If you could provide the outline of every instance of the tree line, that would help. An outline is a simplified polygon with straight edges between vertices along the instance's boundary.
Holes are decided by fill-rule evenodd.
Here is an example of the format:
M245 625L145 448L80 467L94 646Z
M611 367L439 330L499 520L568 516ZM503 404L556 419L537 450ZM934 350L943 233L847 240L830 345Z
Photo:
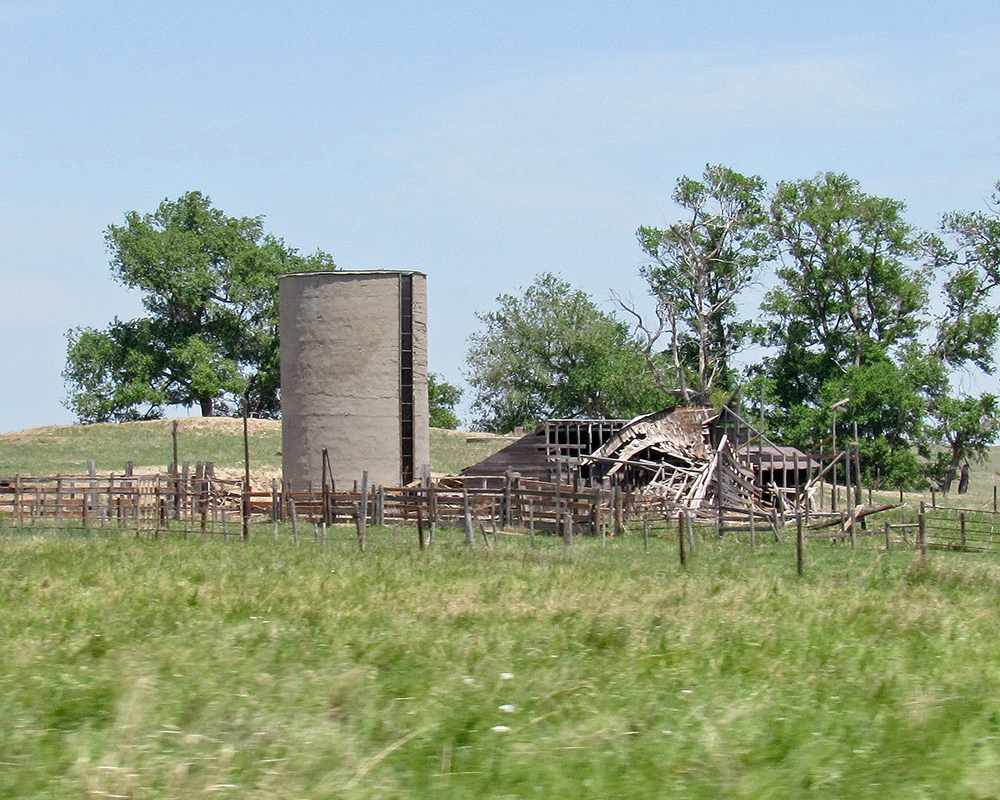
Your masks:
M1000 312L993 296L1000 276L1000 183L988 210L944 214L936 231L921 231L906 221L902 201L865 194L856 180L835 172L769 186L760 176L746 176L723 166L708 166L699 177L678 179L673 194L679 217L663 227L643 226L637 230L638 244L649 261L639 270L655 303L655 318L649 319L612 291L617 309L632 325L599 308L590 297L551 274L542 274L521 295L501 294L495 310L480 316L484 328L471 337L469 362L476 426L499 432L549 416L605 415L627 417L667 405L739 403L755 420L762 415L772 438L810 450L832 446L832 406L838 405L840 429L859 441L866 481L888 487L914 487L932 481L945 491L968 474L968 461L983 457L1000 430L996 396L962 391L956 377L995 368ZM747 307L751 287L765 287L759 308ZM760 355L747 365L745 355L751 346Z
M994 370L1000 325L1000 310L992 297L1000 276L1000 183L987 210L944 214L935 231L920 231L906 221L904 203L867 194L847 175L827 173L774 185L723 166L708 166L698 178L679 178L672 194L678 217L662 227L639 226L636 240L648 262L639 270L656 308L650 319L612 290L614 311L603 311L590 296L554 274L541 274L525 289L497 297L495 309L479 314L481 328L470 337L467 363L475 428L501 433L551 417L629 417L671 405L739 403L748 413L762 417L772 438L807 449L830 445L832 405L839 404L839 422L852 438L856 427L867 481L890 487L913 487L930 480L946 491L995 440L1000 429L995 396L964 392L956 379L964 373ZM197 191L164 202L152 214L128 213L123 225L109 225L106 238L114 278L141 292L146 315L134 320L115 320L105 329L71 329L64 377L70 392L65 403L82 423L159 417L169 405L198 406L205 415L243 412L272 418L280 415L277 279L281 273L336 269L333 258L321 251L305 256L263 230L263 217L229 218ZM433 425L455 427L462 390L432 374L429 387ZM749 294L756 286L765 288L759 308L749 308Z

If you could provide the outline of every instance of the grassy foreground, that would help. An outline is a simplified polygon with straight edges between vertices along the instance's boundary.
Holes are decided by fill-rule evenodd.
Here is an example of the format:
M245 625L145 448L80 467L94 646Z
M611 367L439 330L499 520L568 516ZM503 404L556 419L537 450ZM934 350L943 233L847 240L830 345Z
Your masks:
M1000 567L992 557L940 552L920 566L910 550L879 551L871 539L860 550L810 543L807 576L796 578L793 547L769 544L754 552L731 542L701 541L686 571L678 568L674 540L654 540L646 554L638 537L607 545L583 539L568 553L552 538L530 551L525 537L504 537L495 551L463 546L460 531L445 531L427 552L417 552L411 532L374 531L363 555L346 528L333 533L328 544L274 542L262 531L250 542L168 538L152 541L105 533L88 538L50 533L40 537L6 528L0 537L0 797L263 798L679 797L690 798L907 797L1000 798Z

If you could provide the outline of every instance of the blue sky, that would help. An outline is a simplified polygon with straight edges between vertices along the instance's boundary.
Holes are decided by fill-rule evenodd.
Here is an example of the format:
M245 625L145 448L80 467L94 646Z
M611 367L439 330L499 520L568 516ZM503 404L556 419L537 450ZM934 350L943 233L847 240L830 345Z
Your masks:
M673 218L670 195L675 180L716 162L775 182L832 170L851 174L869 192L905 200L913 223L932 228L943 211L983 208L1000 173L1000 3L992 2L647 2L212 2L0 2L0 432L73 421L62 405L66 330L141 314L139 297L112 283L102 234L128 211L151 212L160 201L197 188L229 215L265 215L267 230L304 252L324 248L344 269L417 269L429 275L430 369L461 382L468 336L501 291L517 291L541 271L554 271L608 305L610 288L643 302L635 229Z

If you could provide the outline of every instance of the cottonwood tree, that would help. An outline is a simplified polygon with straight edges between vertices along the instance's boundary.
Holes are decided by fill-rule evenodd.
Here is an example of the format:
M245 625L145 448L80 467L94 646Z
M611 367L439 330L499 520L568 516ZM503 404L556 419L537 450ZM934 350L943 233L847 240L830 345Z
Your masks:
M781 254L777 286L767 294L762 305L768 323L767 342L778 350L765 364L773 391L774 423L780 434L796 444L810 445L821 440L829 427L829 405L847 396L853 399L841 418L846 425L857 423L868 470L896 483L912 483L920 475L913 447L924 439L925 407L917 401L928 380L913 349L928 322L923 313L928 297L929 273L921 263L927 247L920 233L905 220L903 202L864 194L856 181L842 174L824 173L810 179L779 183L771 202L769 228Z
M127 213L124 225L111 225L105 233L114 277L126 286L139 290L148 315L132 321L115 320L108 329L77 328L70 331L66 368L63 374L70 389L66 404L81 422L117 421L159 416L166 405L198 406L204 416L228 411L248 400L250 413L275 417L279 412L279 363L277 297L277 278L280 273L336 268L330 256L321 252L306 257L263 230L263 217L228 217L200 192L189 192L175 201L164 200L153 214Z
M484 328L471 336L468 354L469 381L476 394L471 408L478 416L474 424L485 431L504 432L552 417L627 418L662 407L666 398L650 377L641 347L625 323L600 310L585 292L572 288L570 284L549 273L539 275L521 295L501 294L494 311L477 315Z
M644 338L649 367L663 391L673 386L685 405L709 403L716 388L732 389L733 375L729 359L743 344L751 325L737 319L737 297L755 279L762 261L770 257L771 243L763 226L766 219L764 203L765 183L759 176L745 176L724 166L707 166L699 180L686 177L679 178L671 198L686 212L684 218L663 228L641 226L637 234L641 248L653 261L640 271L656 301L658 325L648 327L633 307L618 300L623 309L633 315ZM671 375L665 375L655 349L665 335Z
M996 367L996 349L1000 335L1000 313L994 295L1000 279L1000 184L996 185L989 212L960 212L945 214L940 227L945 239L935 238L933 248L934 268L947 270L943 288L945 309L935 322L936 338L929 354L941 371L935 390L929 394L929 407L936 450L930 454L929 472L944 493L949 492L960 469L963 477L967 476L969 460L983 460L1000 432L1000 411L997 398L988 392L977 396L955 391L951 372L976 369L990 374ZM968 479L960 482L960 494Z

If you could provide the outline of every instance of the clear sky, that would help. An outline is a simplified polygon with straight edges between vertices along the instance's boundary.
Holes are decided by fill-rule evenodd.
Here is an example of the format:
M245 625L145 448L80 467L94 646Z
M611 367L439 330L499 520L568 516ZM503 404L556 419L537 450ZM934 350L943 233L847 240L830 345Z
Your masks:
M414 269L428 273L431 370L461 383L468 336L499 293L527 286L540 271L553 271L607 304L610 290L642 299L636 227L672 220L670 193L676 179L716 162L775 182L832 170L855 176L866 191L905 200L913 223L932 228L943 211L982 209L1000 173L1000 4L994 0L695 2L464 2L414 1L104 2L100 0L0 1L0 432L71 421L62 380L67 330L140 315L139 297L112 283L102 234L129 211L152 212L161 200L199 189L229 216L264 215L266 229L302 251L327 250L343 269Z

